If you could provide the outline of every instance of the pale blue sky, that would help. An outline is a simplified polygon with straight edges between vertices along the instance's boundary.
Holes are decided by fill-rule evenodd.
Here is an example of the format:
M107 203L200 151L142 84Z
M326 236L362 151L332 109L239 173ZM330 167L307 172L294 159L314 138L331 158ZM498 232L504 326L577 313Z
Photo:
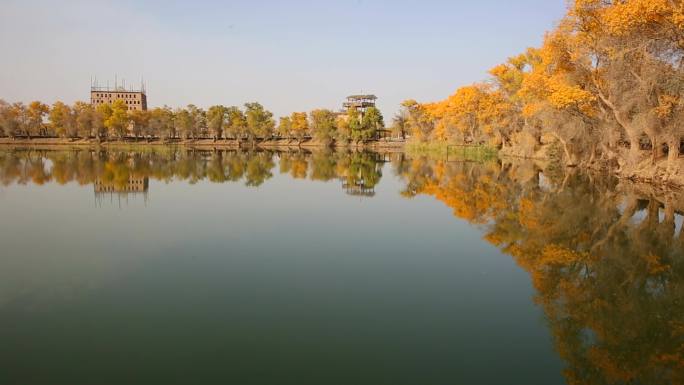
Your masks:
M543 36L565 13L565 0L395 1L381 0L313 1L115 1L27 1L3 0L0 4L0 98L10 101L42 100L50 103L59 99L69 102L88 99L90 76L97 76L100 83L113 82L115 74L137 84L143 76L147 82L149 106L196 104L203 107L215 104L237 105L258 100L277 115L320 108L339 108L345 95L362 92L377 94L380 107L389 118L403 99L411 98L428 102L446 97L459 86L486 79L488 69L530 46L539 45Z

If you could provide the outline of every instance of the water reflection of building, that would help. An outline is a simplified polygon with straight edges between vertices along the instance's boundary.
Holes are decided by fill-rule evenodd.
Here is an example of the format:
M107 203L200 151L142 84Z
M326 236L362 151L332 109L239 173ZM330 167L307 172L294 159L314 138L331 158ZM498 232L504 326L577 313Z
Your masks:
M355 179L351 181L344 179L342 181L342 186L345 191L348 195L364 197L371 197L375 196L375 191L374 186L367 186L364 179Z
M103 199L109 197L111 201L116 196L120 205L121 199L125 197L126 201L131 197L136 198L141 195L146 205L148 195L149 181L149 177L130 177L124 184L111 181L104 181L98 178L94 183L94 189L96 204L101 205Z
M343 174L339 176L342 183L342 187L348 195L363 197L374 197L376 193L375 188L381 179L383 164L390 159L389 155L372 152L356 153L351 155L347 169Z

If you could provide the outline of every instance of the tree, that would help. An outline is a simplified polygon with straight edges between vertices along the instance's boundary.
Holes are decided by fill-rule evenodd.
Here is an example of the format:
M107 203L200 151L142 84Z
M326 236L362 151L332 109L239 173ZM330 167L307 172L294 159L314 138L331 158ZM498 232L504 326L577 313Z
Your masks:
M335 122L336 126L336 141L347 143L351 138L351 129L349 125L348 115L338 115Z
M265 110L261 104L254 102L254 103L245 103L245 113L248 135L252 141L257 138L269 139L272 135L275 127L275 122L273 118L273 114L269 111Z
M21 128L20 118L21 110L21 104L10 104L4 101L5 100L0 100L0 129L2 130L2 134L7 136L11 138L15 138L19 132Z
M434 124L424 105L420 104L414 100L407 100L402 103L402 108L405 109L407 116L407 120L406 124L411 136L422 142L426 142L432 139L432 133L434 129Z
M279 120L278 126L276 131L277 131L278 136L282 138L288 138L291 136L292 126L292 122L291 118L286 116L287 117L280 117Z
M136 139L144 135L146 129L150 124L150 113L145 110L134 110L130 112L130 118L132 130L132 134Z
M310 113L311 129L313 138L317 141L327 146L331 144L336 134L336 116L332 111L324 109L318 109L313 111Z
M207 112L207 118L209 130L212 132L214 141L223 138L223 130L227 123L228 119L228 109L221 105L216 105L210 107Z
M31 136L37 136L41 134L43 130L44 126L43 122L45 118L49 111L49 106L38 101L33 101L28 105L27 112L27 135L30 139Z
M360 130L356 136L356 140L369 140L375 138L377 130L384 129L384 122L383 117L380 111L375 107L368 107L363 114Z
M306 135L308 134L309 124L306 112L293 112L290 117L291 121L292 133L299 143L301 143Z
M228 124L226 128L227 134L234 138L239 140L245 136L247 129L247 125L246 118L243 112L237 107L233 106L227 108Z
M127 133L128 127L130 122L128 114L128 107L123 100L115 100L111 105L111 114L104 121L104 125L112 136L116 136L118 139L123 140Z
M58 101L53 104L53 105L50 111L49 116L50 123L52 128L59 137L74 137L76 132L76 126L74 116L70 107L62 102Z
M396 113L392 120L392 124L390 128L393 137L402 138L400 139L405 139L406 134L408 126L408 113L405 108L401 108L399 112Z
M644 168L658 163L667 152L666 170L650 169L651 176L667 179L679 171L678 160L684 127L680 122L684 116L684 38L684 14L679 1L661 0L631 0L619 1L577 0L570 3L569 12L545 38L541 47L529 49L490 70L491 81L462 87L446 99L435 103L421 104L411 101L403 105L407 109L406 126L418 140L461 140L474 143L499 142L506 153L522 156L536 156L541 146L559 146L566 166L614 167L623 175L643 178ZM645 164L644 149L650 149L650 165Z
M163 140L167 140L176 137L176 132L174 122L175 117L173 111L168 107L166 106L162 108L156 107L150 113L149 127L150 127L152 133Z
M98 105L95 109L94 130L98 141L108 137L108 129L105 123L112 115L113 111L112 106L107 103Z
M191 119L190 134L193 139L196 139L202 136L206 135L207 125L207 118L206 113L203 109L199 108L192 104L187 106L187 110L190 115Z
M95 126L96 113L94 108L91 104L79 101L74 104L73 109L73 113L75 117L75 128L77 135L83 138L89 138L93 133Z
M193 136L193 132L194 122L193 117L187 109L180 108L175 110L175 118L174 122L176 131L182 135L183 139L188 139Z

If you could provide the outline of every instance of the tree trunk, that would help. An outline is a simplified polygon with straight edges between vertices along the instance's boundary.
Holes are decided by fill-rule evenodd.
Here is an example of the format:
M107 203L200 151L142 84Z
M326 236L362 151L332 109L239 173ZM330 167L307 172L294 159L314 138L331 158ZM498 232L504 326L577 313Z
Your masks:
M662 147L661 143L658 142L658 136L656 135L650 136L649 134L649 138L651 142L652 147L651 150L652 157L651 162L651 164L656 164L657 160L663 155Z
M663 221L660 226L660 232L663 237L664 241L669 241L675 234L676 225L675 220L675 210L673 202L672 197L668 196L665 203L665 216Z
M562 145L565 155L565 163L567 167L576 167L578 164L576 157L572 154L570 150L569 145L566 140L565 140L560 136L556 134L552 135L557 138Z
M630 140L630 146L628 163L632 165L638 164L640 156L640 151L641 151L640 147L639 136L636 132L632 132L628 131L628 135Z
M652 198L649 202L647 210L647 215L640 225L642 227L651 230L655 229L657 224L659 223L659 213L660 205L658 201Z
M668 150L667 165L667 169L668 173L677 171L676 167L679 156L680 139L677 135L672 135L667 142Z
M590 166L594 164L596 157L597 142L592 142L590 146L590 154L589 158L586 162L585 166Z

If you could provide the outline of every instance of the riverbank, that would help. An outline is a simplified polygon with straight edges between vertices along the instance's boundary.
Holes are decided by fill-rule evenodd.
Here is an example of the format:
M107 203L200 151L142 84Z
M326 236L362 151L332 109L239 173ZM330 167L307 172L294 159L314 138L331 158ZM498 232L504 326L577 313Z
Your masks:
M499 158L504 159L521 159L534 161L544 169L554 168L571 170L577 168L611 174L619 178L640 184L653 185L660 188L671 188L680 189L684 188L684 157L680 156L673 161L664 156L653 162L650 150L641 150L640 161L633 165L614 163L597 159L592 162L580 162L574 166L565 166L562 152L555 143L547 138L542 145L534 144L527 146L512 146L501 149L486 145L466 145L447 142L407 142L404 148L405 152L411 155L426 156L437 159L446 160L452 160L461 159L479 161ZM627 154L623 154L622 158L626 158Z
M504 148L499 151L499 156L505 158L515 158L530 159L547 162L554 167L569 168L579 168L610 173L621 179L626 179L634 182L679 188L684 188L684 157L680 154L670 159L665 153L654 159L652 150L647 148L639 150L637 154L631 153L628 147L619 147L606 156L591 156L590 149L585 149L585 156L568 161L569 154L564 152L560 143L550 135L542 135L540 143L528 135L517 138L516 144ZM634 158L639 160L630 163L626 160Z
M427 156L434 159L449 160L465 159L471 161L484 161L500 158L513 158L533 160L548 167L565 167L560 164L561 160L552 148L553 143L547 143L533 151L522 151L516 146L500 150L494 147L485 145L465 145L447 142L426 142L387 140L343 143L335 142L328 144L311 140L300 141L288 139L257 140L253 142L245 140L222 139L215 141L211 139L183 140L137 139L102 141L90 139L42 138L0 138L0 147L23 147L47 149L58 149L68 147L81 147L124 148L139 149L147 147L158 148L173 146L202 149L257 149L289 151L299 149L307 149L311 150L329 148L338 149L369 150L383 152L403 152L415 156ZM610 167L605 164L598 163L577 165L579 168L610 173L618 178L655 186L680 189L684 188L684 157L678 157L673 168L664 157L654 162L650 160L648 151L644 151L643 160L632 167Z

